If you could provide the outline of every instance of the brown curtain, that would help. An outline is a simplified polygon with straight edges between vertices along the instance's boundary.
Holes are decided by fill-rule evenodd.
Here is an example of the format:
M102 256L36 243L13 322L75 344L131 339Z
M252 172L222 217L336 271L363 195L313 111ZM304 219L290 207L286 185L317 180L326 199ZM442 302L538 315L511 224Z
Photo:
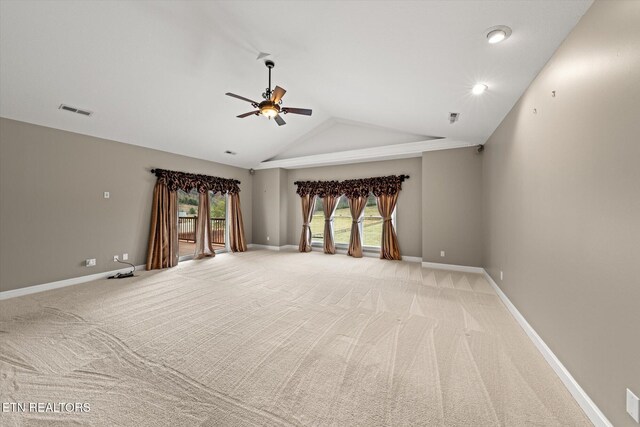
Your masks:
M333 196L327 194L323 199L323 208L325 220L324 231L324 253L329 254L335 254L334 234L333 223L334 215L340 196Z
M177 224L178 218L178 212L177 195L176 191L170 191L165 183L157 182L154 189L152 207L151 223L146 266L147 270L171 267L177 265L179 256Z
M400 252L397 237L394 226L392 222L392 214L396 206L398 197L398 193L393 194L382 194L377 197L377 203L378 211L383 218L382 237L381 242L380 259L401 260Z
M360 259L363 255L359 224L362 220L362 216L366 205L367 197L365 196L360 196L358 197L348 198L348 202L352 219L352 223L350 240L347 254Z
M316 200L316 195L307 194L301 196L302 211L303 221L303 228L299 244L299 252L309 252L312 250L311 241L311 230L310 225L312 218Z
M228 199L229 207L229 213L228 217L230 222L229 227L229 238L230 248L232 252L243 252L247 250L247 246L244 234L244 228L240 204L239 193L229 193Z
M212 245L211 232L210 207L209 204L209 191L205 191L204 193L199 193L198 217L197 218L195 242L195 248L194 259L200 259L206 257L212 257L216 255Z

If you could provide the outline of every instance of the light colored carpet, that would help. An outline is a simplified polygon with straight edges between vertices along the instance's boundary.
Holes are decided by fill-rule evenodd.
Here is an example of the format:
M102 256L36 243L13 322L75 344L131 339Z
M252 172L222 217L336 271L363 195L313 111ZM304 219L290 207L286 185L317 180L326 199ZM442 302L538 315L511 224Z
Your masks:
M255 250L241 254L225 254L209 260L188 262L167 271L142 273L139 278L116 281L104 280L0 302L0 401L5 402L90 402L89 414L1 414L1 425L121 425L152 426L303 425L372 426L391 425L458 426L591 425L572 398L481 275L424 269L417 263L384 261L371 258L355 259L342 255Z

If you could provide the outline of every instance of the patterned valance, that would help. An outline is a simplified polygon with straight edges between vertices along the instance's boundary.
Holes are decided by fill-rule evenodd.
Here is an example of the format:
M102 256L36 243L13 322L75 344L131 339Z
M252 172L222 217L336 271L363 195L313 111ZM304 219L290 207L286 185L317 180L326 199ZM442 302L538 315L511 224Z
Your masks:
M379 196L383 194L395 194L401 190L402 182L407 179L409 179L409 175L390 175L392 176L377 177L361 179L355 179L340 181L297 181L293 183L297 186L297 193L301 196L310 194L324 197L328 194L334 196L338 196L343 194L350 198L362 196L368 196L369 193Z
M159 182L166 184L170 191L182 190L188 193L194 188L200 193L211 191L215 193L223 193L238 194L240 191L239 185L240 181L233 179L228 179L206 175L159 169L155 168L150 171L156 175Z

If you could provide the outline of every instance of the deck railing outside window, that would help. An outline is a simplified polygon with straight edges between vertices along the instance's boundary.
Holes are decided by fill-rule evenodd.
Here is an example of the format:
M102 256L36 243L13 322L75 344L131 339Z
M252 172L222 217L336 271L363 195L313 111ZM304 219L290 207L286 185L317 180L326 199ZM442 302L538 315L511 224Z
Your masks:
M195 238L197 229L197 217L194 216L190 217L178 217L178 239L182 241L191 242L195 242ZM210 234L212 243L224 245L225 243L225 218L211 218L211 223Z

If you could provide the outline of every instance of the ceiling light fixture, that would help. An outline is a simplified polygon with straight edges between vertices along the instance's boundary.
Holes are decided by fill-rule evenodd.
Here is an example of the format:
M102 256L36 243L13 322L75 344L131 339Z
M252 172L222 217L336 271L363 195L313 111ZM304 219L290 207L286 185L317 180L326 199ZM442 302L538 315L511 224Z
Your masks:
M486 36L488 43L492 44L496 44L501 42L505 40L511 36L512 30L508 26L500 25L498 26L492 27L486 30L485 31Z
M472 93L475 95L479 95L486 91L488 88L488 86L484 84L480 83L477 84L472 87Z
M260 113L264 116L270 118L272 118L278 115L280 110L280 107L272 101L264 101L259 105L260 111Z

